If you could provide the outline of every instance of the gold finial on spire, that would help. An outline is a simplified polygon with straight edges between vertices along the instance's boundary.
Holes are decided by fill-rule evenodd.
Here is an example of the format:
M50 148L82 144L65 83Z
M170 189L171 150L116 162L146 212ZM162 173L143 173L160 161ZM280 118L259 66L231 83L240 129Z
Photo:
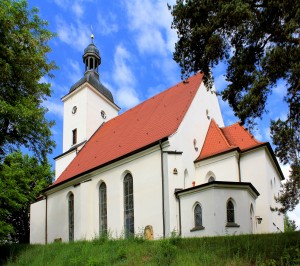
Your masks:
M93 28L91 24L91 37L92 43L94 43L94 39Z

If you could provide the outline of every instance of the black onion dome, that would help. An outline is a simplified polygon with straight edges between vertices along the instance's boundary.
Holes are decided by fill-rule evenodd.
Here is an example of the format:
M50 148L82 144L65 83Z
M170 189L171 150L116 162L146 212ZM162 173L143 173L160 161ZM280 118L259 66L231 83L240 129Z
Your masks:
M92 36L92 43L91 43L85 48L83 58L83 62L85 65L85 73L83 77L71 87L69 93L73 92L75 90L86 82L87 82L91 85L104 96L113 103L114 103L113 97L111 92L100 82L99 78L98 67L99 67L101 63L101 59L100 54L98 48L94 45L93 40L93 34Z
M88 74L83 77L71 87L69 93L70 93L86 82L90 83L93 87L108 99L113 103L114 103L113 95L112 94L109 89L106 88L94 75L90 74Z
M90 54L90 53L98 55L99 58L100 56L100 54L98 48L92 43L90 44L85 48L83 57L85 57L86 54Z

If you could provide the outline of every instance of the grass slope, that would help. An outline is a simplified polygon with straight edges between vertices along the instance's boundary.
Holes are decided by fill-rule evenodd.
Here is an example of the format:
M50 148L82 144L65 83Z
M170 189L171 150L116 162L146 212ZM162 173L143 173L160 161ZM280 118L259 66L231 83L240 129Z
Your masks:
M102 238L91 241L81 241L70 243L56 243L45 245L4 245L0 246L0 253L1 255L0 264L11 265L112 265L223 265L261 265L266 266L285 265L300 265L300 230L299 232L275 234L214 237L198 238L185 238L173 237L165 240L147 241L140 237L136 237L126 240L113 240Z

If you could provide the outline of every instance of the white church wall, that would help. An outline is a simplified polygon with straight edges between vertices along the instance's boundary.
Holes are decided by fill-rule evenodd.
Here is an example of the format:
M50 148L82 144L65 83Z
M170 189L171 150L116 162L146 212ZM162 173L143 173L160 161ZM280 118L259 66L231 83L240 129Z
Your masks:
M276 203L275 197L278 197L280 193L280 187L281 183L280 174L279 174L268 150L266 148L265 150L265 155L266 167L267 177L269 180L269 190L270 206L273 208L277 207L280 208L282 204ZM279 214L278 212L274 211L275 212L271 212L273 230L276 232L280 231L284 232L284 223L283 214Z
M251 204L255 207L255 199L252 193L250 193L248 189L239 188L211 187L184 194L180 196L181 212L181 218L182 236L187 237L193 237L227 235L247 234L252 233L251 229L250 208ZM226 205L229 198L234 202L235 212L235 223L239 225L239 227L226 227L227 221L227 212ZM191 231L194 227L194 208L197 202L202 206L202 222L204 229L200 230Z
M56 159L55 160L55 180L57 179L66 168L76 156L77 152L75 148L74 150Z
M228 153L210 158L196 163L195 166L195 172L196 170L195 179L196 185L207 183L210 176L213 176L215 179L215 181L226 181L239 182L239 173L237 157L238 155L236 151Z
M77 143L81 143L83 141L88 140L100 125L104 122L108 121L108 119L112 119L118 115L119 107L118 107L110 102L96 90L90 85L86 83L74 91L67 95L62 99L64 103L64 114L63 137L63 152L65 152L71 148L73 144L72 141L72 130L77 129ZM105 118L101 117L101 113L102 109L105 113ZM72 112L74 106L78 107L75 113Z
M265 148L262 147L242 154L241 159L241 173L242 181L247 182L251 182L260 194L259 198L257 200L257 207L256 216L263 218L261 224L258 224L257 232L260 233L275 232L279 232L278 228L283 231L283 215L279 216L270 210L270 208L274 203L274 194L278 193L280 181L279 175L271 162L271 160ZM274 191L274 188L271 188L271 179L274 179L274 176L278 186ZM273 223L275 223L275 227Z
M46 216L46 200L44 199L39 201L38 201L30 205L30 243L33 244L45 244L45 235L46 219L45 214Z
M87 110L86 106L88 105L87 98L87 88L80 88L82 89L77 89L76 94L72 93L63 99L64 105L64 109L63 132L63 153L70 149L73 145L72 140L72 131L77 128L77 143L81 143L82 141L86 140L86 124ZM73 107L77 107L76 113L73 113Z
M80 206L80 186L74 186L72 185L61 190L55 193L51 194L47 196L48 214L47 231L48 239L48 243L54 242L56 238L57 239L61 239L64 243L69 241L69 227L68 204L68 200L70 193L73 193L74 197L74 232L75 233L74 238L79 239L81 233L80 230L80 211L81 213Z
M214 118L219 125L223 127L223 120L218 100L215 94L207 90L202 81L199 89L196 94L176 133L169 138L170 146L167 150L174 151L178 151L183 152L181 156L168 155L169 167L168 171L169 189L169 213L170 217L168 219L170 222L169 229L167 235L178 228L178 214L174 192L176 188L190 187L195 176L194 160L197 158L201 150L211 118ZM178 176L174 177L173 170L177 164L181 171L178 171ZM188 177L184 182L184 171L188 172ZM179 164L176 160L181 161Z
M123 179L127 172L131 173L133 178L134 200L135 233L141 233L146 225L152 225L155 239L163 236L162 221L162 203L161 180L161 166L160 148L157 146L122 160L102 169L96 170L94 174L90 174L79 180L70 182L70 186L53 193L48 196L48 217L53 217L48 222L48 241L51 242L58 238L62 238L62 241L68 241L68 194L71 190L74 195L75 221L75 240L84 239L93 239L99 235L99 186L101 182L105 182L107 189L107 214L108 230L112 237L119 237L123 235L124 231L124 224Z
M119 109L114 106L105 99L104 96L100 95L98 92L93 89L88 89L87 92L87 115L86 119L87 123L86 134L88 139L92 136L98 127L104 122L106 122L111 119L117 116L118 114ZM101 112L102 111L106 112L105 113L105 118L102 117Z

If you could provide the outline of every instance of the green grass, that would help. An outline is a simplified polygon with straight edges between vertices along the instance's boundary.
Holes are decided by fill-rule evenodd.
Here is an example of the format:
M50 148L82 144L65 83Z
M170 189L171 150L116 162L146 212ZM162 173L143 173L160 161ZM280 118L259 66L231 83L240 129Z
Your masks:
M148 241L138 237L127 240L113 240L102 238L91 241L81 241L70 243L56 243L45 245L4 245L0 246L0 264L9 265L35 265L39 266L43 265L190 265L220 265L224 266L243 265L260 265L264 266L287 265L300 265L300 232L276 234L251 235L197 238L185 238L173 237L163 240Z

